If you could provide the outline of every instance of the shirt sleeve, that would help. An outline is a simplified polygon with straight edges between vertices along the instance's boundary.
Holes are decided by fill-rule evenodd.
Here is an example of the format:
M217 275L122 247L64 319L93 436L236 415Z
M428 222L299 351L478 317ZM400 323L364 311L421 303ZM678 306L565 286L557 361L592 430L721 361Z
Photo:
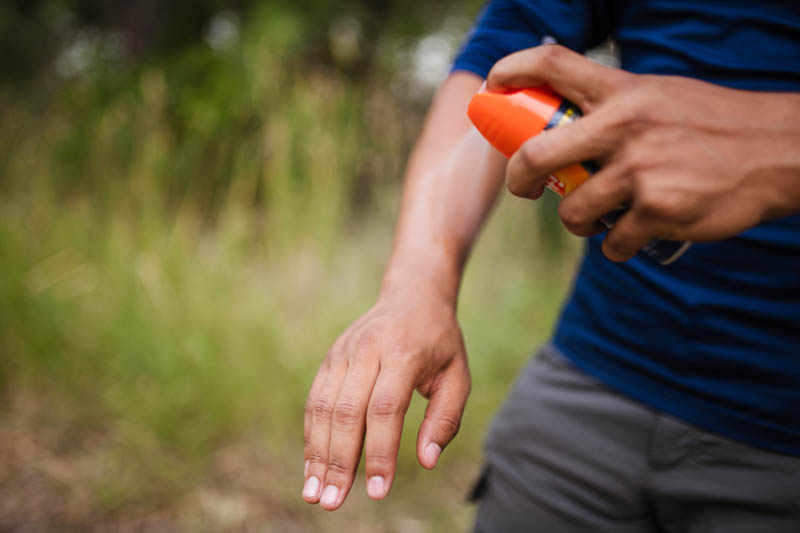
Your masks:
M514 52L539 45L546 36L554 38L557 42L581 53L605 40L613 31L614 11L611 0L492 0L485 5L455 58L452 71L462 70L472 72L485 78L494 63L503 57Z

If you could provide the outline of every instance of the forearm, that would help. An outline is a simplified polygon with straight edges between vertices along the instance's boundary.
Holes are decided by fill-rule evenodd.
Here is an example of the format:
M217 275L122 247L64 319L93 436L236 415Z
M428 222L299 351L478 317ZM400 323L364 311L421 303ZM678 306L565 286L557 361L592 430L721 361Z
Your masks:
M393 252L384 276L382 295L391 294L398 290L433 290L448 302L455 303L462 268L479 228L491 209L503 180L505 160L491 148L469 124L466 114L469 99L479 87L481 79L468 74L455 74L440 90L434 103L419 141L409 160L402 203Z
M440 454L456 434L471 385L463 338L454 312L461 267L478 228L491 207L504 173L504 166L471 128L466 117L467 104L483 80L470 74L451 75L438 94L408 166L401 212L393 253L385 274L380 300L346 330L332 346L312 384L306 405L304 425L304 499L330 510L340 507L351 489L360 457L365 457L368 495L375 500L384 498L392 485L404 418L414 390L430 400L417 439L417 456L421 465L429 469L437 464Z

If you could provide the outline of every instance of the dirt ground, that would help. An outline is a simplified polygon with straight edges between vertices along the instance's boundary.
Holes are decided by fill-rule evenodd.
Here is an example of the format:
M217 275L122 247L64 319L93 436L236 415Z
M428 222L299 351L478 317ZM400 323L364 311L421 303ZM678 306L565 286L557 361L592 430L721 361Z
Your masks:
M83 430L77 434L68 425L46 424L43 403L32 393L14 393L8 409L0 419L0 531L9 533L52 532L173 532L177 531L264 532L347 531L351 533L400 531L407 533L459 529L468 530L471 509L463 503L463 494L444 499L446 519L429 520L409 512L402 493L382 509L363 495L363 483L357 482L349 501L339 512L329 513L300 501L301 466L287 463L266 452L254 442L240 442L221 447L216 452L206 473L200 482L179 494L168 494L162 499L131 502L110 510L98 501L93 482L103 467L104 451L109 445L102 433ZM471 472L445 482L467 485Z

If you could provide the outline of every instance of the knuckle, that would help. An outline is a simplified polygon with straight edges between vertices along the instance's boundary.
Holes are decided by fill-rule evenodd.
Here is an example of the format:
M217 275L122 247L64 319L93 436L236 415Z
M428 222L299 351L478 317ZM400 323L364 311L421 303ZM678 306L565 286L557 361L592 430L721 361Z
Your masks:
M381 352L379 348L382 336L371 327L369 330L363 331L356 336L352 351L350 355L351 360L364 362L369 360Z
M568 202L564 200L559 204L558 208L559 216L566 227L573 228L581 225L586 222L581 208L573 202Z
M304 411L305 416L309 418L313 417L314 413L314 407L315 403L314 399L309 396L305 402Z
M676 221L682 218L683 203L679 195L673 194L665 194L661 196L659 204L659 212L660 218L668 220Z
M327 467L329 475L337 476L346 478L352 475L355 466L343 458L333 456L329 459Z
M351 427L359 424L361 420L360 411L356 403L349 400L346 400L337 402L333 414L334 423L340 426Z
M374 348L378 343L379 336L372 328L368 328L359 332L357 338L357 345L361 351L368 350Z
M369 407L369 416L373 421L382 422L393 420L402 414L402 410L398 400L389 396L381 396L372 401Z
M633 136L640 135L645 131L650 128L657 118L654 111L647 98L641 96L641 91L632 91L618 107L617 113L616 126L621 129L626 133Z
M540 171L542 152L539 148L539 143L535 142L526 142L519 148L520 157L523 164L524 168L519 170L525 171L516 173L522 176L529 174L535 174Z
M394 466L394 457L387 453L380 451L368 451L365 456L366 462L371 471L387 472L392 470Z
M652 163L652 159L645 149L640 146L632 148L626 146L620 153L617 160L624 177L628 179L639 179L642 173L650 168Z
M505 57L496 62L492 68L489 74L489 78L490 78L502 81L506 80L514 73L509 67L509 62Z
M336 357L341 353L346 343L346 334L343 334L336 340L328 351L325 358L325 363L326 361L330 367L330 361Z
M507 190L512 194L516 196L525 196L527 193L527 187L524 181L520 179L516 176L510 175L507 181Z
M628 247L626 246L627 236L619 231L608 233L605 239L605 243L607 247L615 251L621 252L626 251Z
M540 173L538 166L538 150L533 145L533 143L526 143L520 148L519 152L520 156L519 163L510 167L507 173L506 186L510 193L516 196L526 196L532 191L535 179Z
M544 46L542 46L537 49L538 53L535 59L536 66L543 69L548 69L553 67L562 62L565 56L569 51L561 45L555 44Z
M308 460L310 465L325 465L327 462L327 456L320 452L320 450L311 450L308 456Z
M674 218L679 209L679 205L674 196L661 194L657 195L651 193L641 194L637 207L638 214L643 218L660 220Z
M324 398L318 398L314 403L312 409L312 417L315 422L327 422L330 420L332 413L332 404L329 399L322 397Z
M458 432L460 428L460 424L461 420L460 417L452 415L441 415L437 421L437 425L440 431L449 436L455 436Z
M356 345L350 356L350 364L356 368L363 370L370 368L373 363L375 363L381 351L377 349L374 344L370 342L370 343Z
M635 252L628 244L628 236L617 233L615 234L609 234L605 240L605 246L613 252L622 256L628 256Z
M640 74L636 74L620 69L610 68L607 72L609 86L613 88L615 92L629 88L640 86L642 75Z

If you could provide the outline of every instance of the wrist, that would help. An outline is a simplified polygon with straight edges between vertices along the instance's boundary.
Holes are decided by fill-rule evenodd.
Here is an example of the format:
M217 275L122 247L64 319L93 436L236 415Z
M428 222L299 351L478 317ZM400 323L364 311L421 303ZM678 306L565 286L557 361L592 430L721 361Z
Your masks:
M389 263L383 277L379 299L392 298L401 295L413 294L420 297L437 299L442 303L455 309L461 277L462 263L458 253L445 250L417 250L396 251Z
M772 94L759 95L765 105L762 106L765 123L750 152L751 167L747 173L754 190L754 197L763 196L763 219L769 219L792 214L800 213L800 153L796 150L800 143L800 94Z

